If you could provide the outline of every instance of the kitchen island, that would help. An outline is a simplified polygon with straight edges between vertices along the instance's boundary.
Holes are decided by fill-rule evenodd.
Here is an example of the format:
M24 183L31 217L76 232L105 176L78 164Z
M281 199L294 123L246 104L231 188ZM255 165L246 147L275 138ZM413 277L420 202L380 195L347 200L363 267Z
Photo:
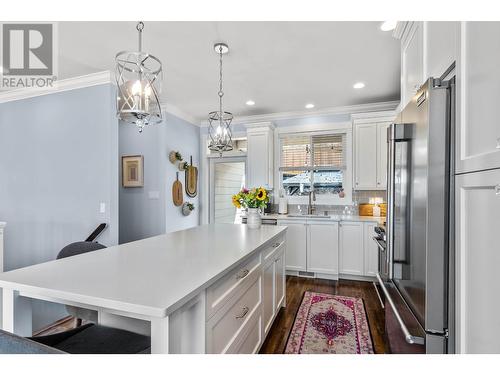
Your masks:
M3 310L2 329L24 336L31 336L31 298L92 309L98 311L99 323L151 335L151 353L254 353L258 351L279 309L285 305L285 286L284 259L286 226L264 226L257 230L248 229L246 225L217 224L202 226L120 245L89 253L35 265L0 274L0 286L3 290Z

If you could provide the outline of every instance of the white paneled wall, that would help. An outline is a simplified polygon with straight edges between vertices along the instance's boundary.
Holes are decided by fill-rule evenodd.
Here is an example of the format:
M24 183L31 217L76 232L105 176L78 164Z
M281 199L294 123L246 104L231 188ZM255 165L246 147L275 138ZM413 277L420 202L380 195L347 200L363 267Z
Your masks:
M239 191L245 182L245 162L228 162L226 163L216 163L214 167L214 185L215 183L214 211L215 223L234 223L235 221L236 209L232 203L231 197Z

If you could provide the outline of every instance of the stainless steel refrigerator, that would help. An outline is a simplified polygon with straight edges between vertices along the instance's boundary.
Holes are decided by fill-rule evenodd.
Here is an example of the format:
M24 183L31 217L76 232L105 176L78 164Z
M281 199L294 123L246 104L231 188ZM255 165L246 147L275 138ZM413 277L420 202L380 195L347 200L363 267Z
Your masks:
M429 78L388 129L388 209L386 229L386 250L382 246L379 255L379 282L385 295L386 331L391 351L395 353L453 353L453 283L453 248L451 239L453 235L453 193L452 180L453 165L452 161L453 147L454 79L446 81Z

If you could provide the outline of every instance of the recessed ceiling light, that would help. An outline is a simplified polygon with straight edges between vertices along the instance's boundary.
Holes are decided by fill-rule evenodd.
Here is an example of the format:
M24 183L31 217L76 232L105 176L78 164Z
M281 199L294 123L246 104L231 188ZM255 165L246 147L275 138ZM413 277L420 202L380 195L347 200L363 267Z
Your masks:
M362 82L358 82L354 84L353 87L353 88L358 89L364 88L365 86L366 85Z
M395 29L397 24L397 21L386 21L381 24L380 29L383 31L390 31Z
M248 100L246 103L246 105L251 106L255 105L255 102L252 100Z
M315 105L311 103L309 103L305 105L306 110L307 109L311 109L315 107Z

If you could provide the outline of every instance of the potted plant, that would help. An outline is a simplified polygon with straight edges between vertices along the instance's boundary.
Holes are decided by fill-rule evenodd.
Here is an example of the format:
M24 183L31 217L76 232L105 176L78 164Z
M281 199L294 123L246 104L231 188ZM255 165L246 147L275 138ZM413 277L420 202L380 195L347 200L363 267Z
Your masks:
M247 223L248 227L252 229L256 229L260 228L262 222L260 210L265 208L265 207L269 201L269 196L267 190L261 187L249 189L244 188L239 192L232 196L232 202L235 207L240 208L242 207L247 209Z
M185 216L187 216L191 214L191 213L195 208L194 204L193 204L189 202L185 202L182 207L182 214Z

